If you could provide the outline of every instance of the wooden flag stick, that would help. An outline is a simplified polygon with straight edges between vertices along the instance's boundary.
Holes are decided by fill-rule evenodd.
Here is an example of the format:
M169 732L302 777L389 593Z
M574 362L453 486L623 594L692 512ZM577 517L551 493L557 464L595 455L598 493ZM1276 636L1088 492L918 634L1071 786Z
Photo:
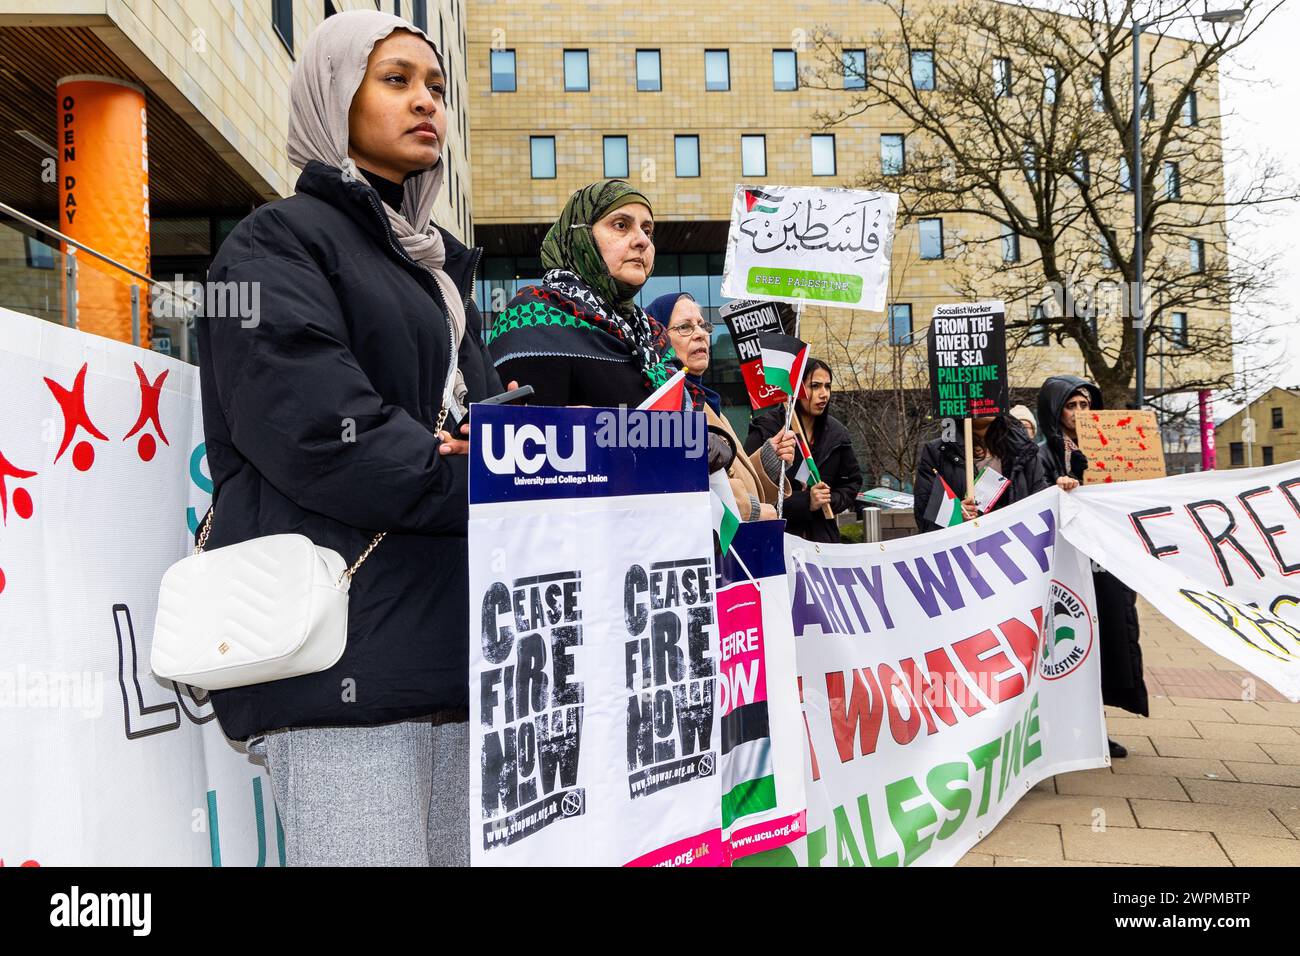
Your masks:
M798 435L802 437L810 452L812 451L812 445L803 429L801 422L797 414L794 418L794 430ZM833 520L835 516L828 503L822 506L822 512L824 517L829 520Z
M974 494L973 432L972 420L969 416L964 419L965 471L966 490L962 500L969 498L973 500Z

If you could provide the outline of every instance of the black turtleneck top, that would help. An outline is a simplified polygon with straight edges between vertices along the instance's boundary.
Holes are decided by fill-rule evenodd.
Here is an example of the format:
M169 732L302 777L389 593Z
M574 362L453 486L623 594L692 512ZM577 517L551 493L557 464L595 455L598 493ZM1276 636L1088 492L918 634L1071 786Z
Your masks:
M404 196L404 184L394 182L368 170L358 166L358 170L379 194L382 201L396 211L401 212Z

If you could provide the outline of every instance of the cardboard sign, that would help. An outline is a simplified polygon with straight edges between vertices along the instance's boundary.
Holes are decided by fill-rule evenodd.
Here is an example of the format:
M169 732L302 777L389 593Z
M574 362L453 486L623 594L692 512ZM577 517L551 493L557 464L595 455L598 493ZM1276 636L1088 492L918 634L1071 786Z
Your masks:
M786 303L748 299L731 301L720 307L719 314L726 324L734 342L740 367L752 408L756 410L781 404L789 398L784 391L764 381L758 335L763 332L794 334L796 327L794 308Z
M994 415L1009 411L1005 324L1005 306L999 301L936 306L927 336L933 415L937 418L970 418Z
M727 297L757 297L765 299L881 312L885 306L898 194L834 188L737 185L734 195L721 292Z
M1085 413L1084 421L1078 428L1078 446L1090 461L1084 477L1084 484L1097 484L1165 477L1166 469L1160 435L1154 411L1108 410L1095 410Z

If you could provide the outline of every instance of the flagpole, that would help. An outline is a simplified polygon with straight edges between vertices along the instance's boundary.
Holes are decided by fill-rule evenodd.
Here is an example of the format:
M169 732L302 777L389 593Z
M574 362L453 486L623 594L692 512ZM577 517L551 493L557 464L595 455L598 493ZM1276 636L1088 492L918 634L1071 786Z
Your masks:
M783 517L785 470L784 465L781 470L781 476L778 485L778 496L776 508L779 519ZM787 413L784 430L790 430L797 396L792 395L787 402ZM795 324L794 337L799 339L803 301L801 297L795 306ZM793 387L798 390L801 384L791 382Z

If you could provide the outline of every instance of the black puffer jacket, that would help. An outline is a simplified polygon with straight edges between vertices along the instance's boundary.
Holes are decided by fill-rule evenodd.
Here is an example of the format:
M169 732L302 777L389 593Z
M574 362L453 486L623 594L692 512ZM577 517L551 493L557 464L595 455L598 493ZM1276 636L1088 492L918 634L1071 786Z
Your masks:
M853 507L862 484L862 475L848 430L827 411L815 419L812 440L812 457L823 480L831 487L830 509L836 515ZM783 514L789 533L813 542L837 542L841 541L837 521L824 517L820 508L814 512L810 507L809 490L794 480L801 463L798 454L787 470L795 491L784 500ZM780 405L752 419L745 443L745 453L752 455L766 441L778 433L785 424L785 407Z
M1149 714L1148 692L1145 685L1135 593L1112 575L1094 565L1093 578L1098 611L1103 700L1105 704L1145 716ZM1040 449L1045 475L1050 483L1066 475L1081 481L1088 466L1086 455L1075 449L1069 462L1065 461L1061 413L1069 397L1081 388L1087 390L1093 409L1103 408L1101 392L1094 384L1076 376L1063 375L1047 378L1038 396L1038 424L1045 441Z
M206 318L198 322L205 439L216 499L209 549L275 533L298 532L354 561L378 529L390 532L355 576L351 586L347 649L336 666L317 674L212 693L213 706L227 736L237 739L283 727L371 724L412 718L467 706L467 459L440 456L434 432L450 357L451 339L440 290L429 273L408 258L392 236L375 190L365 181L345 182L338 169L311 161L298 179L296 196L262 206L242 221L225 241L209 272L210 281L259 283L259 323L246 329L238 319ZM482 319L470 300L480 250L469 250L444 231L448 251L445 269L465 297L468 325L458 356L472 402L502 390L481 343Z
M960 501L966 496L964 443L953 443L934 438L922 447L914 484L914 512L918 528L922 533L940 527L925 518L932 494L943 493L935 478L940 475ZM1016 424L1008 422L1007 439L1011 447L1010 462L1002 462L1004 477L1009 478L1010 484L991 510L997 510L1047 488L1037 447Z

